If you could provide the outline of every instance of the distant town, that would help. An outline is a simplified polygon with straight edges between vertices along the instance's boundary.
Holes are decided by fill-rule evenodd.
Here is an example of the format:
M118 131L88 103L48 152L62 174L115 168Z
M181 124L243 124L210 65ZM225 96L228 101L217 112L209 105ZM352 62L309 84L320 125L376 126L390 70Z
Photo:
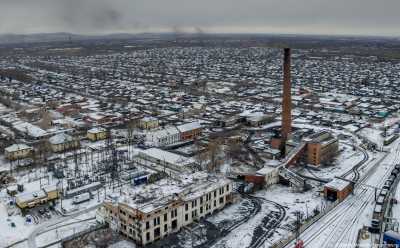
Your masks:
M65 34L40 39L33 37L0 39L0 247L31 248L54 247L121 247L222 248L345 247L373 247L399 241L400 201L399 179L400 167L400 98L398 92L400 85L400 44L398 40L375 37L346 37L257 35L147 34L113 37L94 37Z

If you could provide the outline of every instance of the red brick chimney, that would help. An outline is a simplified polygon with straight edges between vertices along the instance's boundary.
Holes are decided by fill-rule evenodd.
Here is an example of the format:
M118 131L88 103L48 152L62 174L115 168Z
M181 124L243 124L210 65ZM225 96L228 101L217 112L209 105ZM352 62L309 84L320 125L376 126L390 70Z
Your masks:
M291 122L292 122L291 115L291 74L290 70L291 64L291 49L289 48L284 48L284 57L283 70L284 74L283 83L283 88L282 111L282 124L281 133L283 144L285 144L287 139L291 132L292 127Z

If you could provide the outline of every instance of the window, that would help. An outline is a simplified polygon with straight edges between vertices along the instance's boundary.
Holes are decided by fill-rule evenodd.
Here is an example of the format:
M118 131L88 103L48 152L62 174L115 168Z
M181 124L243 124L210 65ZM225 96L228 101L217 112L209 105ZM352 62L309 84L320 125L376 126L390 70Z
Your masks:
M203 207L201 205L200 210L200 214L204 213L203 212Z
M173 220L172 223L172 229L176 229L178 225L177 220Z
M185 207L185 211L188 211L188 204L186 202Z
M214 197L215 199L217 195L217 191L215 189L214 193Z
M219 200L219 204L222 204L224 202L224 198L222 197L220 197Z
M173 218L177 216L177 209L173 209L175 210L171 211L171 218Z
M203 197L200 197L200 204L204 203L203 202Z
M165 213L164 216L164 221L167 221L168 217L167 213Z
M146 230L150 228L150 225L148 220L146 223Z
M185 214L185 221L188 221L188 214Z
M154 224L154 226L156 226L160 224L160 217L158 217L153 220Z
M214 200L214 207L216 207L216 200Z
M150 239L150 233L148 231L146 234L146 241L149 241Z
M230 184L226 185L226 190L229 191L229 185Z
M167 232L168 231L168 227L166 223L164 226L164 232Z
M160 237L161 232L160 231L160 227L156 227L158 228L154 229L154 238L156 238Z

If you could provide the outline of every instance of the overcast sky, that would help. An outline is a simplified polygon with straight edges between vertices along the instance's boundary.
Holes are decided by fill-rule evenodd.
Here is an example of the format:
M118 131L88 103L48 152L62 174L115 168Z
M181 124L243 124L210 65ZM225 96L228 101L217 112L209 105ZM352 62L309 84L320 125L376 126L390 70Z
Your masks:
M151 32L164 31L187 32L245 32L268 33L336 34L348 34L383 35L400 36L400 0L0 0L0 33L70 32L92 34L123 32Z

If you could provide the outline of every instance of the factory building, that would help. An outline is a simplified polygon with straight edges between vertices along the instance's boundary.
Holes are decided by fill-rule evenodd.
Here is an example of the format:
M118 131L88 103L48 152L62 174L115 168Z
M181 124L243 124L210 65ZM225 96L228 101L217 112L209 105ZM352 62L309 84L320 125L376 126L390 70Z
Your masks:
M313 134L305 139L303 140L307 142L306 156L308 163L314 165L319 165L330 160L338 153L339 147L339 142L337 138L327 131L322 131L317 133Z
M170 179L163 179L154 184L146 185L139 187L129 187L123 190L124 194L117 198L110 199L105 201L97 213L97 218L109 224L110 227L133 240L139 245L146 245L162 238L172 233L178 232L181 228L215 212L225 207L225 205L232 202L232 181L228 179L212 177L200 172L195 174L189 179L186 178L181 181L173 181Z

